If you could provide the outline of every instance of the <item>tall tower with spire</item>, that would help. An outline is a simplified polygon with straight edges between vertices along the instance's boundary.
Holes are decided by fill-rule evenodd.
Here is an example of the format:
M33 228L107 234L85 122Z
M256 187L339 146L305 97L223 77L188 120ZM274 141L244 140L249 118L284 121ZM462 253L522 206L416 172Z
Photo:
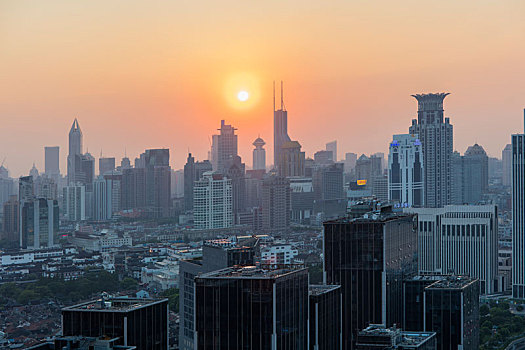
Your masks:
M275 81L273 88L273 99L274 121L274 167L277 167L280 158L281 148L284 143L291 141L288 135L287 130L287 111L284 105L283 90L283 83L281 80L281 102L280 109L276 110L275 103Z
M67 162L67 169L68 183L73 184L77 181L76 174L80 169L78 169L80 161L80 156L82 155L83 135L78 123L78 120L75 118L69 133L69 152Z

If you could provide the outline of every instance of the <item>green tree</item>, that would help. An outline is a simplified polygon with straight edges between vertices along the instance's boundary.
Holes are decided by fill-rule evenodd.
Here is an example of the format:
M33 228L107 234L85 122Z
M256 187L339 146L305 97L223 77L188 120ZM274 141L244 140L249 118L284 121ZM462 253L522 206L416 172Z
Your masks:
M482 317L487 315L487 313L488 315L490 310L488 306L489 305L484 304L480 306L480 316L482 316Z
M171 288L161 293L161 296L169 298L168 299L168 301L169 309L174 312L179 312L179 289L177 288Z
M129 277L125 277L120 283L121 289L126 290L133 290L137 289L138 283L135 279Z

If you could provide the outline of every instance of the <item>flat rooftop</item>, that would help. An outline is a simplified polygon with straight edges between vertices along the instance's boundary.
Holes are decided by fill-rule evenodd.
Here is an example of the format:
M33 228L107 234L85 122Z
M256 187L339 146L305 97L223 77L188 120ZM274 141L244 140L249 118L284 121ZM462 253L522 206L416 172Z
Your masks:
M404 347L402 348L410 348L412 347L417 348L424 343L436 335L436 332L416 332L402 331L401 334L402 340L396 345Z
M63 308L62 311L73 311L96 312L127 312L161 303L166 301L169 299L157 299L135 298L118 297L116 298L99 299Z
M340 289L340 285L309 285L309 294L315 296L330 292L335 290Z
M285 275L291 274L300 271L306 271L306 268L293 268L277 269L273 270L269 269L262 269L258 267L254 266L246 266L242 267L232 267L207 273L201 275L197 278L208 279L226 279L230 278L243 279L275 279Z
M463 289L477 281L476 280L466 276L448 276L445 278L437 281L428 286L427 289Z

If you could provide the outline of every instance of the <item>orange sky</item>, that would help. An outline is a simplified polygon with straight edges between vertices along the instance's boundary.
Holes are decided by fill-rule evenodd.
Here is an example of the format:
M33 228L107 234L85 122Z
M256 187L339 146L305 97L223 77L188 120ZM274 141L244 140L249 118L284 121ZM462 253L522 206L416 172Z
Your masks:
M267 142L267 162L272 163L272 80L285 80L285 103L289 112L289 133L311 155L329 141L338 140L340 158L344 152L369 153L385 151L393 133L406 133L417 108L413 93L449 91L444 108L454 127L455 149L464 152L468 145L478 142L493 156L499 156L511 133L522 131L525 100L525 2L521 0L365 1L289 1L277 0L255 1L137 1L5 0L0 2L0 163L4 156L13 176L25 175L34 163L43 171L43 146L61 146L61 167L64 172L68 132L74 117L78 116L86 148L97 157L101 153L121 159L126 148L128 156L134 157L146 148L170 147L173 168L183 167L188 149L200 160L207 157L210 136L224 119L238 128L240 153L247 165L251 166L251 144L258 134ZM253 98L247 108L232 100L245 79Z

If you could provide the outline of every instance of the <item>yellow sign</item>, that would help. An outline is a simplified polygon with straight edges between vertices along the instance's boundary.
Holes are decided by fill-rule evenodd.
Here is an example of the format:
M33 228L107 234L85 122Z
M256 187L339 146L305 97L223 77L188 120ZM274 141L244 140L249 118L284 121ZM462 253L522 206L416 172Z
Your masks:
M357 185L362 186L366 185L367 184L367 180L365 179L361 180L357 180Z

